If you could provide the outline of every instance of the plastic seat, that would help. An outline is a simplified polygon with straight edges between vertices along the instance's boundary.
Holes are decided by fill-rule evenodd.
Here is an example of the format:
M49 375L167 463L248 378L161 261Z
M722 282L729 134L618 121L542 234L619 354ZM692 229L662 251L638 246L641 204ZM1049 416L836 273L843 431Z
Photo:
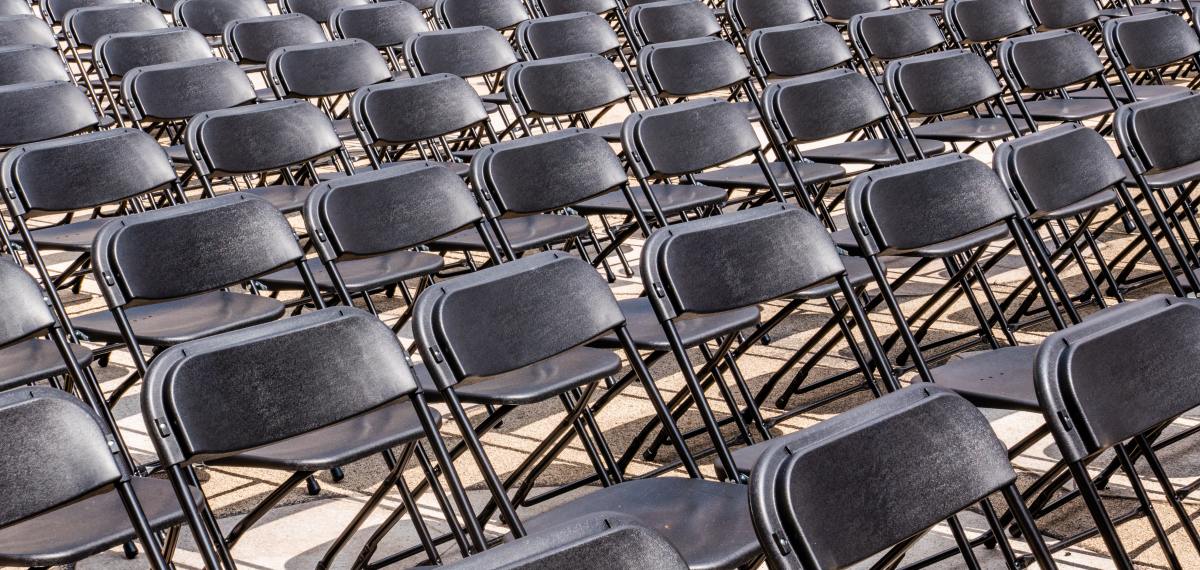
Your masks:
M522 251L539 248L549 244L563 241L586 232L588 225L586 220L576 216L546 214L499 220L509 246L515 251ZM436 249L466 251L486 251L485 240L474 230L463 230L452 235L437 240L430 245ZM492 241L499 241L493 232L489 227L488 234Z
M0 348L0 390L70 373L68 367L63 361L62 356L54 342L47 340L33 339L16 345ZM91 363L93 356L91 350L79 345L71 345L70 350L76 365L82 368L87 366Z
M759 164L727 166L711 173L702 173L694 177L697 183L728 189L762 187L766 179ZM843 178L847 171L839 165L808 162L802 162L795 165L803 180L809 184L821 184ZM786 165L781 162L773 162L769 166L781 189L795 186Z
M669 217L678 215L682 212L694 210L723 203L727 199L728 193L725 189L697 184L650 184L649 189L664 214ZM574 209L585 215L600 214L616 214L627 213L631 211L628 200L617 193L609 193L575 204ZM641 212L647 216L654 215L654 208L644 193L634 193L635 199Z
M758 323L761 311L756 307L745 307L713 314L689 315L679 320L677 324L680 341L685 347L692 348L711 339L751 327ZM669 351L671 346L649 299L645 297L621 300L619 303L631 336L639 347L657 351ZM620 346L616 336L609 334L597 340L595 345L613 348Z
M466 377L455 386L455 392L463 402L498 405L521 405L535 403L616 373L620 369L621 361L612 351L585 347L576 347L509 372L497 374Z
M168 346L276 319L283 316L285 308L280 301L266 297L217 291L173 301L168 301L150 306L132 307L126 312L134 334L141 342L154 346ZM72 319L76 328L95 341L118 342L122 341L122 332L111 315L103 311L79 316Z

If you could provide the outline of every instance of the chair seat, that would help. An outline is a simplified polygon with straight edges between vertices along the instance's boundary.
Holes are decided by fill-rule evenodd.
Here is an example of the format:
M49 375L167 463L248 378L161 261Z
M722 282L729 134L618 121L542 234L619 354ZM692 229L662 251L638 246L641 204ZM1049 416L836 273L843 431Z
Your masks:
M391 285L415 277L431 274L441 269L444 263L441 256L429 253L402 250L369 257L340 261L336 265L349 293L357 293ZM302 289L304 285L299 270L292 266L258 279L272 289ZM306 263L318 287L324 290L334 290L334 285L325 265L318 258L307 259Z
M755 163L727 167L717 170L699 174L694 177L697 183L728 189L740 188L757 189L770 188L760 165ZM844 177L846 173L845 169L837 165L811 162L796 162L799 173L806 184L819 184ZM789 188L795 186L786 165L781 162L774 162L769 165L772 174L781 188Z
M874 165L886 165L898 162L898 156L889 139L865 139L867 140L850 141L803 151L803 156L808 159L819 162L869 164ZM926 156L932 156L944 153L947 145L939 141L918 138L917 142ZM913 159L917 156L907 138L898 141L907 158Z
M1080 121L1105 115L1113 112L1114 108L1109 100L1105 98L1081 98L1071 99L1054 98L1024 102L1032 118L1041 121ZM1019 106L1011 105L1008 110L1017 118L1023 116Z
M43 250L66 251L86 253L91 251L95 236L103 226L110 222L114 218L95 218L91 219L32 230L30 234L38 248ZM13 234L12 241L17 244L23 244L23 240L19 234Z
M456 175L465 178L468 176L470 168L469 162L452 162L446 161L444 162L437 162L437 164L446 168ZM348 175L341 171L318 172L318 179L322 182L344 178ZM394 161L381 163L380 168L388 168L401 165L408 165L413 163L410 161Z
M462 401L476 404L519 405L535 403L614 374L620 369L621 361L613 351L586 347L576 347L559 354L515 370L495 375L470 377L456 384L453 389Z
M312 188L309 186L277 185L250 188L243 191L265 198L270 204L282 213L292 213L301 211Z
M1008 230L1005 225L1001 224L985 228L957 238L941 242L910 252L906 255L935 258L955 254L970 248L1008 236ZM832 233L835 244L839 247L853 254L861 251L851 229L843 229Z
M753 326L759 322L760 310L755 306L716 313L706 314L686 314L675 321L681 339L685 347L693 347L710 340ZM626 325L635 345L641 350L670 351L670 346L662 326L648 298L641 297L618 301L626 321ZM620 344L615 334L607 332L592 344L608 348L619 348Z
M0 350L0 390L56 376L67 374L67 368L55 343L51 340L39 339L31 339ZM70 343L69 348L76 363L81 367L89 364L93 356L92 351L85 347Z
M1147 175L1145 177L1147 184L1154 188L1162 188L1178 186L1195 180L1200 178L1200 162L1194 162L1179 167Z
M982 118L965 118L939 121L916 127L912 131L920 138L926 138L949 142L954 141L962 141L985 142L1011 137L1012 133L1006 120L1001 117L984 117ZM1015 120L1019 132L1025 133L1029 131L1029 126Z
M1108 188L1088 197L1058 209L1046 212L1037 213L1030 217L1038 220L1047 219L1054 220L1068 218L1083 213L1090 212L1098 208L1113 204L1118 199L1115 191Z
M191 164L189 156L185 145L181 144L177 144L169 146L165 149L168 156L172 162L190 165Z
M271 468L293 471L315 471L329 469L350 463L401 444L422 438L425 434L412 403L405 398L354 417L308 433L213 462L210 464L244 467ZM441 415L435 410L429 409L436 425L441 424Z
M855 256L841 255L840 259L845 267L847 276L852 286L861 286L871 282L874 278L865 259ZM840 293L840 287L836 281L831 281L813 286L793 294L791 298L810 299L823 299Z
M1190 91L1185 85L1133 85L1134 94L1139 101ZM1107 95L1101 86L1073 92L1069 92L1072 98L1090 98L1107 99ZM1128 97L1121 85L1115 85L1111 88L1118 100L1127 101Z
M587 131L601 137L608 142L620 142L620 135L622 127L622 123L613 123L599 126L595 126Z
M751 519L746 485L672 477L633 480L600 489L525 521L526 528L531 533L563 524L574 518L600 512L620 513L659 533L676 548L691 570L710 570L734 568L748 564L760 555L761 550Z
M479 97L483 102L498 105L504 105L508 104L508 98L505 92L501 91L501 92L485 94Z
M586 233L590 227L584 217L569 215L536 214L500 220L503 230L514 250L523 251L561 242ZM431 249L443 251L486 251L481 237L475 228L468 228L429 244ZM489 226L486 230L499 248L499 244Z
M192 340L275 320L284 315L285 307L281 301L267 297L234 292L216 291L185 298L129 308L126 312L136 337L140 342L154 346L169 346ZM72 323L92 340L107 342L123 342L116 323L109 311L100 311L73 318Z
M0 566L50 567L80 560L136 538L136 533L129 522L121 500L115 490L110 490L0 529ZM184 515L170 483L165 480L140 477L133 477L132 485L152 527L158 530L184 522Z
M1003 347L999 349L965 354L943 365L930 370L933 380L938 386L955 391L978 407L1033 411L1041 411L1035 391L1033 372L1036 353L1039 347L1035 346Z
M338 134L339 138L346 139L355 139L357 136L357 132L355 131L352 119L346 118L341 119L334 119L332 122L336 133Z
M716 206L726 203L729 193L724 189L696 184L656 184L649 187L664 214L670 216L685 211L710 206ZM584 215L629 214L633 212L628 201L622 191L614 191L597 196L574 205L573 209ZM646 215L654 214L649 201L642 189L634 187L632 193L642 213Z

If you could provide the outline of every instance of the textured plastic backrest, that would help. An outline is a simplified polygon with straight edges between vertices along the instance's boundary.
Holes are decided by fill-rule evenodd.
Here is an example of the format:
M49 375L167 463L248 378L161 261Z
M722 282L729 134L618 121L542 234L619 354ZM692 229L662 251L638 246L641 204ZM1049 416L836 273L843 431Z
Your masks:
M1000 47L1000 60L1002 65L1016 76L1022 88L1036 90L1052 90L1066 87L1102 73L1104 65L1088 40L1076 32L1063 30L1040 33L1006 40Z
M345 7L367 5L370 0L282 0L284 12L303 14L318 22L324 23L329 21L332 14L335 10Z
M1097 19L1100 15L1099 8L1094 0L1028 0L1030 11L1041 26L1048 29L1063 29L1075 27Z
M616 49L621 45L616 33L603 17L592 13L574 13L535 19L524 22L518 27L517 34L535 58L546 58L580 54L604 54Z
M379 48L392 47L401 47L408 38L415 34L429 29L424 16L411 4L402 0L395 0L356 6L340 7L331 14L330 23L338 37L362 39Z
M950 154L911 163L894 166L865 173L854 179L849 190L847 209L852 228L865 249L884 254L905 252L957 238L993 225L1014 215L1015 209L1008 192L994 171L978 160L964 154Z
M555 568L570 568L576 570L685 570L689 567L671 544L656 532L616 513L597 513L540 531L512 542L498 546L448 565L447 570L547 570Z
M582 12L588 12L594 14L605 14L618 8L615 0L538 0L543 13L549 17Z
M507 91L511 96L518 99L526 111L546 115L566 115L600 108L622 100L630 94L625 75L606 57L594 54L581 54L513 64L506 77Z
M788 140L802 142L819 140L846 133L888 117L888 109L870 79L850 69L837 69L772 84L764 92L763 101L771 120L776 121Z
M733 45L714 36L649 45L639 53L639 66L648 79L663 94L679 96L689 96L729 87L748 78L750 73L744 61Z
M49 81L68 81L72 78L67 72L59 55L54 49L41 46L26 45L0 47L0 86Z
M182 61L135 68L124 75L122 83L122 92L126 100L132 102L144 117L162 120L179 120L188 119L199 113L243 105L257 100L254 87L247 76L236 63L224 58L211 58L202 60Z
M280 47L324 42L327 38L319 23L304 14L282 14L284 15L239 19L228 23L224 30L224 39L226 46L233 50L241 62L266 63L271 52Z
M212 174L260 172L302 163L330 154L341 148L341 143L327 115L305 100L285 100L237 108L201 113L188 124L187 145L194 159L201 156L205 166Z
M96 417L79 400L60 390L43 387L15 389L0 393L0 449L5 459L0 465L0 492L5 493L5 500L0 503L0 527L30 517L75 500L116 481L122 476L114 456L109 449L107 436Z
M103 227L95 239L94 273L111 306L119 306L138 299L163 300L215 290L253 278L297 260L303 256L293 230L287 220L266 200L243 193L234 193L201 201L123 217Z
M749 120L741 109L728 102L711 99L684 102L633 114L626 118L622 130L622 144L634 162L644 166L648 173L671 176L695 172L725 163L759 149L759 141Z
M618 157L606 141L597 135L576 128L494 144L487 147L474 157L471 164L473 182L488 192L502 210L518 213L547 212L571 205L627 183L627 175Z
M1031 213L1042 213L1062 208L1123 182L1126 172L1120 159L1115 156L1104 137L1092 130L1074 123L1069 123L1053 129L1008 141L996 151L994 158L996 168L1021 193Z
M281 86L287 95L305 97L323 97L351 93L362 87L389 80L393 75L376 47L363 40L355 39L347 39L315 44L279 48L272 52L267 66L270 80Z
M0 147L6 147L63 136L94 128L99 123L89 100L80 87L69 81L49 81L0 87Z
M78 45L87 46L93 45L101 36L112 33L144 31L167 28L168 24L160 11L152 5L138 2L130 4L122 4L74 9L65 16L64 29L68 31Z
M57 24L62 22L63 18L73 9L99 6L104 6L118 4L129 4L138 3L138 0L46 0L46 2L39 3L43 11L49 16L53 23Z
M405 55L408 62L415 65L421 75L444 73L469 78L503 70L517 61L517 56L506 39L493 28L479 26L418 33L408 39L405 45Z
M109 76L116 77L122 76L134 68L165 63L211 58L212 50L202 34L190 28L167 28L167 29L109 34L98 39L94 49L97 61L101 63Z
M867 57L886 61L929 51L943 45L946 40L937 23L928 12L914 8L900 8L857 15L850 22L852 33L861 43Z
M803 75L843 65L852 60L852 55L840 32L835 28L823 22L807 22L799 24L754 30L747 41L752 55L769 75L787 77Z
M710 7L698 0L663 0L634 6L629 11L629 22L646 43L656 43L711 36L720 33L721 27Z
M1195 300L1157 295L1102 311L1079 324L1054 334L1044 341L1038 352L1035 374L1037 394L1047 422L1066 461L1077 461L1133 437L1186 412L1200 403L1200 344L1196 343L1192 334L1200 324L1200 307Z
M361 122L374 140L392 143L403 143L423 140L459 131L486 119L487 114L477 93L464 79L448 74L436 74L417 78L397 80L389 83L367 87L356 92L351 105L355 120Z
M1015 481L1007 451L979 410L960 396L930 384L919 383L834 416L800 433L796 439L773 446L756 465L750 486L752 516L771 568L846 568L927 529Z
M24 145L6 153L0 166L0 174L6 185L17 189L24 206L33 210L63 212L91 208L140 195L175 181L175 171L165 152L153 137L140 130L132 129L114 129L73 137L57 139Z
M318 248L325 248L326 238L333 247L325 252L332 258L342 254L372 255L414 246L445 235L480 220L482 215L472 194L460 177L436 163L399 164L379 171L369 171L323 183L314 188L304 212L310 235L320 228L326 235L314 241Z
M951 15L964 39L974 42L985 42L995 40L1027 31L1034 27L1034 23L1022 0L953 0L946 4L945 12Z
M435 12L452 28L483 26L499 30L507 29L514 26L530 17L522 0L438 0L435 7Z
M1129 142L1133 150L1148 170L1166 170L1190 164L1200 160L1200 145L1193 144L1200 132L1200 93L1190 91L1127 105L1119 108L1114 121L1114 128L1119 140Z
M0 260L0 291L4 291L0 298L0 346L4 346L46 329L54 324L55 320L45 299L46 294L37 282L23 269L9 260Z
M182 0L175 6L174 11L177 21L207 36L218 36L223 34L226 25L234 20L271 16L270 10L262 0Z
M624 317L608 285L590 264L577 257L559 252L544 252L438 283L426 289L418 298L414 307L413 327L424 361L442 389L464 378L491 375L514 370L550 357L585 343L624 322Z
M878 11L892 7L889 0L817 0L826 16L831 19L841 21L848 21L855 15Z
M767 205L655 231L647 241L642 258L642 274L648 291L663 291L669 300L652 299L670 309L666 314L709 313L757 305L829 280L845 272L835 245L824 226L809 213L791 205Z
M750 30L801 23L816 19L817 15L809 0L727 0L726 5L727 12L736 18L743 27Z
M1179 16L1168 11L1163 11L1124 18L1117 18L1107 21L1104 26L1105 38L1124 61L1129 68L1137 70L1158 68L1200 54L1200 39L1193 28Z
M48 25L38 17L29 15L0 16L0 45L34 45L51 48L58 48L58 42Z
M171 434L167 438L154 434L166 462L203 461L299 436L377 408L417 389L403 348L389 328L372 315L355 308L340 307L321 310L172 347L153 362L143 388L143 408L149 426L165 420Z
M4 0L0 2L0 16L29 15L33 13L29 3L24 0Z
M1002 91L990 65L979 55L969 51L946 51L893 61L887 69L887 85L893 96L901 100L912 111L926 115L935 115L960 111L998 95Z

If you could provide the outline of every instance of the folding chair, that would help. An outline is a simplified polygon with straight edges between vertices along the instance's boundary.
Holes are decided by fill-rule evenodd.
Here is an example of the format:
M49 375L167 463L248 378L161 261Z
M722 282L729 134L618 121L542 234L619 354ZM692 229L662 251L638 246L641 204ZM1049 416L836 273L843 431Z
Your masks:
M735 102L745 115L756 121L760 116L759 101L745 61L733 45L714 36L693 39L651 44L642 48L638 57L638 68L648 95L655 106L661 106L699 96L711 97L713 92L728 93L728 99Z
M355 91L363 87L391 80L393 73L377 49L365 40L347 39L308 45L281 47L272 51L267 63L267 76L278 99L301 98L308 100L322 109L333 123L338 135L343 138L354 138L356 132L350 118L349 101Z
M0 149L6 150L18 145L70 135L92 130L99 126L99 120L89 99L80 87L69 81L46 81L35 83L26 83L0 87Z
M710 7L698 0L660 0L632 6L628 11L632 45L637 52L647 45L657 43L716 36L721 35L722 27Z
M623 43L608 21L603 16L588 12L541 17L523 22L517 28L515 34L516 40L526 60L532 60L583 54L596 54L604 56L615 63L619 62L622 73L626 75L627 84L635 90L644 108L649 106L644 89L624 50Z
M606 114L623 104L628 113L638 112L624 73L605 57L597 54L579 54L516 63L508 69L505 79L505 92L525 134L532 135L534 124L544 132L549 132L548 123L557 127L582 127L611 142L620 142L621 122L596 125Z
M0 86L5 86L26 83L37 83L49 81L73 81L59 53L54 49L33 45L15 45L13 46L0 46Z
M1031 15L1040 29L1049 30L1098 28L1103 13L1095 0L1026 0L1027 6Z
M929 12L917 8L903 7L855 15L848 23L848 34L852 44L868 74L877 80L883 77L887 66L890 62L912 56L949 49L952 45L944 34L938 23Z
M173 6L174 21L179 25L193 29L202 34L212 42L218 44L222 43L225 26L229 23L238 20L271 16L271 11L262 0L181 0Z
M874 565L881 568L898 566L908 550L941 521L948 520L961 549L964 567L980 566L961 532L956 513L979 504L997 534L994 509L987 498L999 492L1016 517L1041 568L1057 568L1018 492L1015 474L1004 448L984 416L961 397L932 385L917 385L861 405L768 446L754 472L749 486L754 524L771 569L846 569L880 552L887 551ZM1006 536L1002 539L1002 552L1009 568L1019 568ZM869 458L885 467L879 470L852 467Z
M414 330L422 355L465 440L451 452L453 456L469 449L495 501L479 513L486 518L496 507L516 538L561 526L584 515L616 511L662 534L693 568L727 568L752 565L761 551L750 525L745 486L690 478L668 477L627 481L614 468L603 435L595 425L587 405L599 381L618 371L622 363L612 351L584 346L603 333L614 332L661 418L670 418L659 393L636 353L619 306L604 280L586 262L559 252L544 252L433 285L417 299L414 311ZM560 438L573 429L580 439L605 487L523 521L515 506L546 498L527 497L540 473L530 469L534 460L561 452ZM479 440L516 406L558 398L569 412L516 470L501 481ZM496 404L496 412L476 424L467 415L462 404ZM524 477L511 500L507 490ZM720 521L722 533L711 532L714 521ZM687 454L686 447L676 446L682 456ZM683 441L676 431L671 442ZM553 299L553 311L543 305Z
M104 115L108 115L106 108L112 109L118 126L126 126L116 101L106 99L104 90L97 85L102 80L95 67L92 47L99 38L110 33L141 31L167 28L168 24L160 11L148 4L138 2L129 4L119 4L71 9L63 18L63 34L66 38L67 50L79 72L79 82L83 84Z
M620 0L531 0L531 5L543 15L541 19L572 14L587 13L601 16L607 21L611 22L624 38L628 39L630 34L625 12L627 3Z
M1174 66L1194 69L1200 65L1200 40L1195 29L1175 13L1157 11L1149 14L1111 19L1104 23L1103 32L1105 50L1124 91L1118 96L1124 101L1139 101L1189 91L1199 84L1194 79L1183 85L1165 85L1164 73ZM1093 90L1085 94L1096 97L1104 96Z
M33 11L31 5L24 0L6 0L0 3L0 17L5 16L28 15L32 15Z
M482 26L501 31L511 30L522 22L530 19L530 15L523 0L437 0L434 5L434 15L444 28L458 28Z
M989 57L998 43L1007 38L1026 35L1035 31L1036 25L1023 0L947 0L943 7L944 19L958 47L973 47L982 55Z
M53 27L61 25L67 13L74 9L79 8L138 3L136 0L46 0L48 1L38 3L44 21Z
M368 5L368 0L280 0L280 9L282 13L293 13L304 14L320 24L328 25L333 12L342 8Z
M1035 121L1076 122L1102 117L1098 128L1104 128L1109 117L1120 103L1116 93L1108 83L1103 63L1088 40L1074 31L1060 30L1009 39L999 45L997 52L1001 70L1016 104L1010 107L1016 115L1027 118L1030 128L1037 130ZM1108 94L1106 98L1072 98L1069 88L1076 85L1098 83L1099 89ZM1022 94L1027 93L1032 96L1027 100Z
M96 40L91 53L98 78L98 82L106 100L110 101L119 115L128 114L128 106L120 97L120 87L123 76L135 68L166 63L212 58L212 49L201 34L188 28L166 28L155 30L107 34Z
M836 26L843 27L856 15L888 9L892 7L890 0L814 0L814 4L822 16L823 21Z
M765 88L769 81L782 78L796 77L830 69L847 66L852 60L853 56L841 33L831 25L821 22L807 22L798 24L758 29L751 32L747 40L746 50L751 66L761 86Z
M46 23L38 17L30 15L15 15L11 16L0 16L0 46L25 45L35 45L49 48L58 49L59 45L54 33Z
M229 550L292 488L316 471L382 453L390 473L325 552L319 565L331 567L338 553L394 487L408 508L430 564L441 562L403 473L414 454L436 490L435 495L463 553L484 548L482 531L472 518L466 494L437 431L440 417L428 407L413 377L407 355L391 331L371 315L351 307L327 309L182 344L163 352L147 373L142 411L154 444L174 487L197 486L194 466L257 468L295 473L237 523L228 533L223 535L207 505L184 509L207 568L235 568ZM450 501L463 513L472 543L463 536ZM438 471L431 465L421 444L426 443L433 449ZM443 475L453 499L448 499L437 482L437 473Z
M506 95L502 91L504 70L518 61L517 55L506 38L494 29L483 26L469 27L418 33L406 40L404 51L409 72L413 77L444 73L458 76L466 80L479 78L483 81L484 92L481 97L489 114L499 111L503 120L508 121L499 105L508 103Z
M810 0L726 0L725 9L736 33L744 37L757 30L801 23L817 20L818 16Z
M403 47L408 38L417 33L429 30L429 24L419 10L411 4L402 0L385 1L358 6L344 6L336 9L330 14L329 25L335 39L359 38L369 42L386 55L393 71L398 74L407 70L402 60Z
M271 52L280 47L319 43L328 40L320 24L304 14L294 13L232 20L226 24L223 32L224 46L232 60L242 65L248 65L253 70L257 70L259 65L266 63Z

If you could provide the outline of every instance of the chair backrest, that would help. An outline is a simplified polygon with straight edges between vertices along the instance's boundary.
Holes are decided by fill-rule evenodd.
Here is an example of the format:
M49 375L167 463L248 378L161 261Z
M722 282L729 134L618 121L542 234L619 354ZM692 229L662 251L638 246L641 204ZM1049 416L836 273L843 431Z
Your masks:
M850 132L888 118L888 109L872 80L850 69L836 69L771 84L763 93L763 105L771 124L780 130L788 143L817 141Z
M709 6L698 0L661 0L634 6L628 11L628 19L633 33L642 44L649 44L713 36L721 33L721 25Z
M653 232L646 242L641 261L641 271L645 288L661 314L671 319L688 313L710 313L753 306L785 296L844 274L845 269L828 231L813 215L793 205L772 204L724 215L705 218Z
M412 73L416 75L447 73L465 78L470 78L501 71L517 61L517 55L503 35L494 29L483 26L471 27L416 33L406 41L404 51Z
M999 147L994 154L994 165L1006 185L1017 190L1025 205L1026 210L1034 215L1053 211L1073 204L1123 182L1126 176L1121 160L1115 156L1104 137L1092 130L1075 123L1068 123L1049 130L1008 141Z
M1194 28L1179 16L1168 11L1157 12L1108 20L1103 27L1105 44L1110 54L1119 59L1117 64L1133 71L1160 68L1195 56L1200 53L1200 38Z
M186 143L194 164L200 174L214 176L263 172L303 163L333 154L342 148L340 140L328 116L312 104L302 100L284 100L248 106L204 112L197 115L187 124Z
M351 93L363 87L392 79L392 73L377 48L363 40L355 38L321 43L277 48L271 53L267 63L268 77L278 95L298 97L325 97Z
M236 20L271 16L271 11L263 0L182 0L174 6L173 13L176 21L207 36L221 36L227 24Z
M961 396L927 383L919 383L834 416L767 450L752 471L749 493L752 519L771 568L787 569L845 568L918 534L1014 482L1016 476L1004 447L981 412ZM865 460L880 468L862 468Z
M109 33L134 32L167 28L168 24L160 11L149 4L138 2L138 3L98 6L74 9L67 13L63 21L63 27L68 36L77 46L93 46L99 38Z
M282 12L303 14L320 23L328 23L333 12L338 9L347 7L368 5L369 0L280 0L280 7Z
M301 14L285 14L234 20L226 25L223 33L225 45L234 59L244 63L266 63L271 52L280 47L317 43L327 40L321 25L308 16Z
M93 271L109 307L121 307L140 301L161 301L211 291L246 281L302 259L303 254L295 234L287 219L266 200L247 193L233 193L186 204L125 216L102 227L95 238Z
M19 45L34 45L57 49L58 41L49 26L38 17L30 15L15 15L11 16L0 16L0 46Z
M224 58L176 62L135 68L123 75L122 94L138 118L168 121L185 120L201 112L227 108L255 102L257 98L253 84L237 64Z
M0 466L0 487L8 496L0 506L0 526L5 526L42 513L77 500L118 481L123 477L121 462L108 445L115 443L101 422L80 400L61 390L45 387L31 387L0 392L0 447L6 459Z
M1036 391L1046 420L1065 461L1077 461L1142 433L1185 413L1200 402L1200 366L1200 347L1189 335L1200 322L1200 307L1195 300L1156 295L1097 313L1081 323L1053 334L1044 341L1038 351L1034 373Z
M505 213L538 213L560 209L616 188L626 183L628 179L619 159L608 143L596 134L577 129L564 130L486 146L473 157L471 163L471 178L477 189L490 200L483 200L486 208L495 208L493 215Z
M1026 0L1030 13L1041 27L1045 29L1067 29L1087 25L1097 21L1101 14L1098 6L1095 0Z
M969 43L981 43L999 40L1004 38L1029 32L1036 27L1033 19L1022 0L947 0L944 11L951 30L960 40Z
M731 19L737 23L743 30L751 30L795 24L815 20L818 16L809 0L726 0L726 10Z
M446 570L533 570L569 567L578 570L685 570L689 567L671 544L656 532L617 513L600 512L531 534L513 542L492 548L448 565Z
M827 19L839 22L847 22L855 15L887 9L891 7L891 2L887 0L816 0L816 2Z
M355 122L362 124L362 133L368 140L363 142L370 144L380 143L399 144L424 140L456 132L487 119L487 113L477 93L464 79L448 74L436 74L366 87L357 91L351 102L351 111Z
M847 213L853 231L864 251L873 254L886 255L911 251L967 235L1013 217L1017 212L1008 191L995 172L982 162L965 154L949 154L905 164L875 170L856 177L848 190Z
M1147 172L1163 171L1200 161L1200 147L1192 143L1200 133L1200 125L1195 122L1200 119L1200 94L1190 91L1126 105L1119 108L1114 118L1114 133L1122 153L1128 158L1134 158L1138 171Z
M652 91L668 96L690 96L730 87L749 79L749 71L741 55L733 45L714 36L648 45L639 54L639 69Z
M26 0L4 0L0 2L0 16L29 15L34 14L30 5Z
M378 170L368 171L322 183L314 187L307 200L304 210L305 222L315 248L327 259L334 259L344 255L370 256L416 246L480 221L483 216L470 190L460 177L436 163L416 161Z
M378 48L401 47L409 37L419 32L428 31L429 26L421 12L412 5L402 0L394 0L360 5L338 7L331 15L329 23L336 37L363 39Z
M128 4L139 3L139 0L47 0L44 2L39 2L39 5L46 16L48 21L54 24L61 24L64 17L73 9L98 6L102 6L118 4Z
M823 22L807 22L798 24L753 30L747 41L747 50L751 59L766 77L794 77L845 65L854 58L840 32L832 26Z
M31 275L8 259L0 259L0 291L4 291L0 298L0 348L42 332L55 324L55 318L49 307L45 291Z
M0 87L0 147L8 147L68 135L95 128L99 121L89 100L80 87L69 81L48 81L36 83L27 83Z
M632 114L624 120L621 133L622 144L635 171L642 176L674 176L693 173L743 157L760 148L759 140L750 121L741 109L728 102L712 99L703 99L675 104Z
M1001 88L991 67L984 58L971 51L945 51L893 61L888 66L886 80L889 93L897 104L901 115L937 115L961 111L1000 95Z
M212 50L203 35L193 29L185 28L165 28L167 29L109 34L98 39L93 50L95 60L109 77L121 77L134 68L165 63L213 58Z
M70 81L71 78L58 52L54 49L42 46L28 45L0 46L0 86L51 81Z
M150 426L167 426L167 430L150 429L159 457L168 465L210 460L301 435L365 413L418 390L405 351L389 328L372 315L354 307L330 308L206 338L169 348L152 362L143 385L143 415Z
M1066 30L1039 33L1005 40L1000 46L998 58L1003 69L1017 81L1019 89L1046 91L1063 88L1102 74L1104 70L1103 63L1089 41L1078 33Z
M517 63L510 67L506 77L506 91L519 112L551 116L572 114L604 107L630 96L625 74L604 56L593 54L580 54Z
M521 23L516 30L516 35L523 49L534 59L546 58L580 54L607 54L620 48L621 43L615 31L604 17L593 13L572 13L533 19Z
M899 8L856 15L850 20L850 35L856 47L862 51L861 55L866 59L888 61L924 53L945 46L946 39L937 23L927 11L914 8Z
M0 165L0 179L4 187L16 191L18 200L13 201L22 209L14 214L22 215L28 212L65 212L91 208L140 195L165 186L176 180L175 171L165 152L150 134L134 129L115 129L77 136L33 143L14 148L5 154Z
M576 256L558 252L543 252L431 285L417 298L413 310L413 330L425 363L439 389L446 389L468 377L493 375L520 368L582 345L624 323L624 317L616 300L605 281L590 264Z
M548 17L585 12L598 15L610 13L620 8L616 0L536 0L538 8L544 15Z
M499 30L507 30L531 18L523 0L438 0L433 8L437 18L451 28L483 26Z

